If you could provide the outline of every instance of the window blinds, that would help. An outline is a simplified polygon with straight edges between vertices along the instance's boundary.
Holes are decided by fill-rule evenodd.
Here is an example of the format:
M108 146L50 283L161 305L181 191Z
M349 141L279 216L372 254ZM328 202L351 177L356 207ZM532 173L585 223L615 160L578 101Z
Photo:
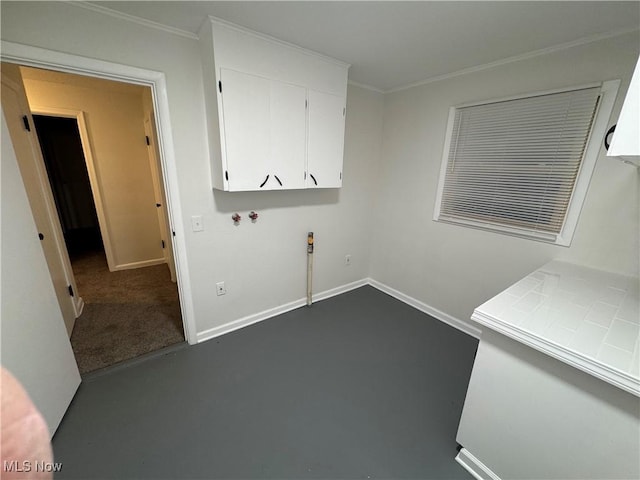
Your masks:
M458 108L455 112L444 181L442 186L438 219L487 228L520 230L528 235L550 238L561 232L599 102L600 88L594 87Z

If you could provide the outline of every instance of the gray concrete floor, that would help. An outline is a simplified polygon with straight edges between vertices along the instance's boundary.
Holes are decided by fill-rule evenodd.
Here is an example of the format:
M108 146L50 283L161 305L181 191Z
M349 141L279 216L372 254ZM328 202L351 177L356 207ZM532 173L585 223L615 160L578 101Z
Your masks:
M362 288L268 320L212 340L116 368L85 379L53 440L55 460L64 464L56 479L70 478L227 479L467 479L471 478L454 460L457 445L455 438L478 341L380 292L371 287Z

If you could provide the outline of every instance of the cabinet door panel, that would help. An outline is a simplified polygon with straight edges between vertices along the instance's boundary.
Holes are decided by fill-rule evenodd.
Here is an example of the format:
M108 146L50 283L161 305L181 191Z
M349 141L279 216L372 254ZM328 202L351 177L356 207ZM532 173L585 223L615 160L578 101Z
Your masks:
M273 180L269 179L270 189L297 189L305 187L304 173L306 150L306 88L277 81L271 81L270 121L271 131L271 161L269 170Z
M225 168L228 173L229 190L233 191L252 190L259 190L268 175L269 140L270 134L270 81L264 78L231 70L221 69L222 87L222 99L224 126L224 144L226 164Z
M342 174L345 118L344 116L345 98L312 90L309 90L308 137L307 174L306 186L310 188L336 188L342 185Z

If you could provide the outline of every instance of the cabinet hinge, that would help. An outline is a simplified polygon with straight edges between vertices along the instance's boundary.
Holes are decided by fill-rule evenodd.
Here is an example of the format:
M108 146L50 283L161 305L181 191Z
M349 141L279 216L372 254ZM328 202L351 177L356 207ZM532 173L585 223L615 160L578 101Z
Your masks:
M74 291L72 285L69 285L68 287L68 291L70 296L74 297Z
M31 131L31 130L28 118L25 114L23 117L22 117L25 129L29 132Z
M341 171L339 176L341 181L342 179L342 172Z
M308 100L305 100L305 108L308 108Z
M346 116L346 107L344 107L343 110L343 116Z
M307 173L305 170L304 175L304 176L305 181L307 177Z
M161 240L162 248L165 249L165 241L163 240Z
M225 178L228 182L229 178L228 172L226 169L225 171Z
M175 231L172 231L172 232L173 237L177 236L176 235Z
M145 136L146 144L148 147L150 144L150 140L149 136Z
M222 83L220 80L218 83L219 92L222 93Z

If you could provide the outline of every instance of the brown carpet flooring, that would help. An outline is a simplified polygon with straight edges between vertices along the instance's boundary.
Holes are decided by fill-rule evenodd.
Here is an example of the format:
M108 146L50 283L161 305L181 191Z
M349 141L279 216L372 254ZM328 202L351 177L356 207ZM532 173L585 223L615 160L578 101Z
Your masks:
M105 367L184 341L184 336L177 287L170 279L170 273L167 264L109 273L104 253L91 253L73 259L72 265L79 293L85 303L83 312L76 322L70 339L81 374Z

